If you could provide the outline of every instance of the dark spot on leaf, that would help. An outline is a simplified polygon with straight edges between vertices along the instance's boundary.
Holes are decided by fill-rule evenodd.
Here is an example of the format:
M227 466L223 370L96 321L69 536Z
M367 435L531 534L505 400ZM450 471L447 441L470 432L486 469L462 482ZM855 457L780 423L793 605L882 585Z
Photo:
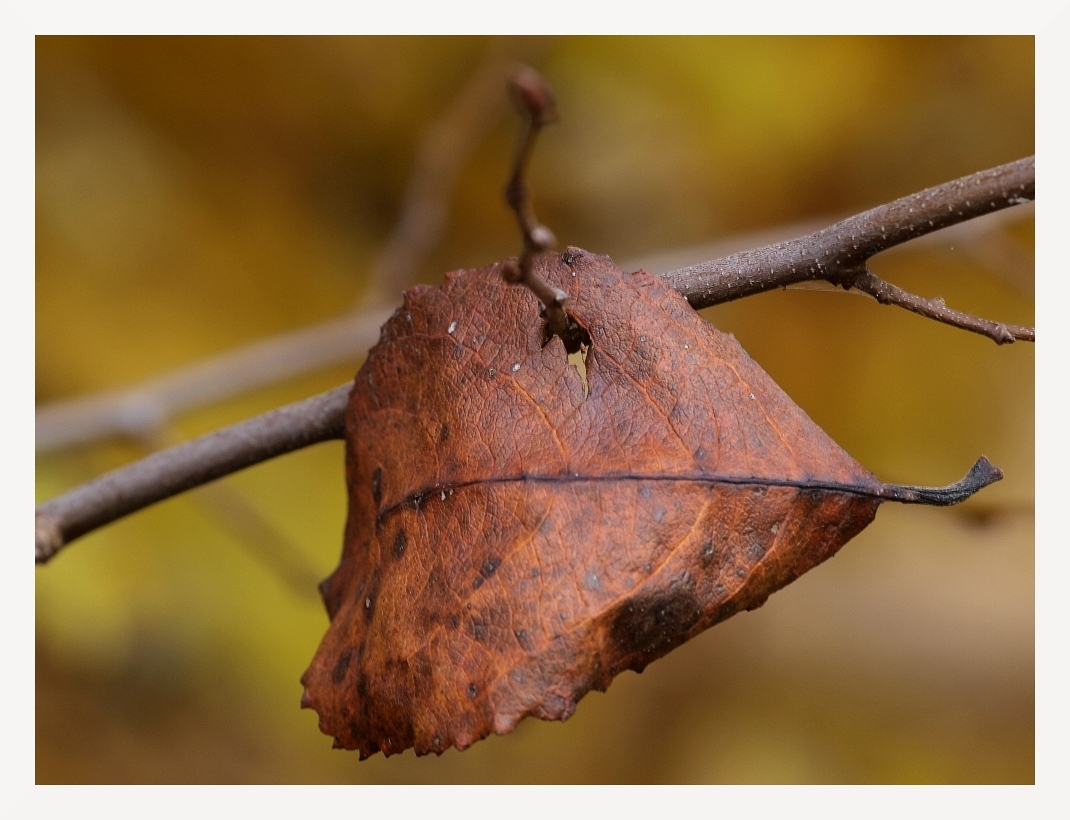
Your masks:
M492 554L484 563L480 570L481 574L484 578L488 578L494 574L501 564L501 558L493 555Z
M340 656L332 671L332 679L335 684L340 684L344 679L350 664L352 656L352 650L345 650Z
M618 607L610 625L610 636L621 656L639 655L631 666L640 670L652 661L685 640L688 631L701 619L702 607L693 590L693 584L678 583L672 588L637 597L624 606Z
M440 435L440 440L444 442L449 438L450 428L448 424L443 424Z
M533 645L529 634L527 630L521 629L514 631L514 635L517 641L522 648L527 651L531 650Z
M478 690L475 684L469 684L467 691L469 698L475 698L477 694Z
M372 485L373 499L377 507L381 504L381 489L382 467L376 467L372 476Z
M481 575L477 575L473 582L473 589L479 589L483 585L484 581L484 577Z
M470 633L475 640L479 642L485 642L487 635L487 625L480 620L476 619L472 619Z
M400 559L403 555L407 546L407 535L405 529L399 529L394 542L392 551L395 559Z
M746 549L746 556L753 561L759 560L765 553L765 545L759 542L752 542Z

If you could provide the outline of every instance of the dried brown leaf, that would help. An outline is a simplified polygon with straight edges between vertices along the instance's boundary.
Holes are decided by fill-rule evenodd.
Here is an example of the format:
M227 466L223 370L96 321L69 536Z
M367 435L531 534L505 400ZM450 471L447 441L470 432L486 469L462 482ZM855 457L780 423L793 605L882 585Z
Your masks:
M693 636L739 611L758 607L774 592L832 555L872 520L882 497L897 494L852 459L804 414L730 336L711 327L671 288L647 273L624 274L607 258L571 248L561 255L540 254L536 269L551 285L569 292L569 315L590 334L585 383L556 336L546 345L534 295L501 282L501 265L448 274L443 286L412 288L356 377L347 415L347 477L350 504L341 565L321 587L332 623L307 673L303 704L318 710L321 728L343 748L390 755L414 746L417 755L465 747L492 732L507 733L526 715L565 720L588 690L606 688L623 669L639 670Z

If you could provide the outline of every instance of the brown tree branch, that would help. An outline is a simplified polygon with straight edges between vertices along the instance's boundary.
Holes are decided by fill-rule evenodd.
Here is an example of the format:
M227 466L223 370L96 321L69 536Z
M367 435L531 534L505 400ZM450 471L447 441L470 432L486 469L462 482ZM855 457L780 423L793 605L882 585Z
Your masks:
M1004 278L1017 289L1032 294L1033 256L1022 248L1008 235L1006 229L1035 217L1035 201L996 211L915 239L884 251L885 256L926 252L935 253L959 250L997 277ZM844 219L849 215L831 215L824 218L812 218L722 237L716 240L696 245L660 250L629 259L619 265L625 270L637 270L642 268L655 275L662 276L672 271L698 265L747 250L782 242L816 232ZM988 257L991 245L1001 245L1005 242L1015 243L1015 251L996 250L994 260ZM1011 275L1006 277L1001 269L1004 263L1012 267ZM798 283L791 288L806 288L808 283ZM1030 278L1028 283L1017 281L1022 275ZM831 292L842 289L830 286Z
M664 278L698 309L805 281L825 280L845 287L858 286L866 261L878 252L941 228L1034 198L1034 161L1032 157L917 193L850 218L816 233L665 274ZM348 384L309 400L289 405L152 456L108 474L49 501L37 508L36 561L45 562L73 538L167 497L276 456L317 442L344 436L344 414L349 388ZM1015 328L1008 332L1020 331L1023 339L1029 329ZM861 286L878 288L864 278Z
M116 436L141 438L175 415L228 398L236 394L346 362L355 361L378 337L379 330L394 308L380 308L361 311L259 341L134 385L81 398L48 404L36 410L36 452L45 452ZM1004 231L1005 226L1033 217L1033 203L988 214L892 248L889 252L921 250L960 245L966 254L1020 290L1032 296L1032 256L1020 248ZM623 263L624 270L645 269L657 275L689 264L692 260L715 259L745 249L783 241L820 228L828 222L810 220L739 235L697 246L660 252ZM819 283L801 282L788 287L817 287Z
M344 413L351 387L347 384L309 399L273 410L235 425L205 435L113 471L40 505L36 510L35 555L38 564L47 561L63 546L81 535L152 504L255 464L320 442L344 437Z

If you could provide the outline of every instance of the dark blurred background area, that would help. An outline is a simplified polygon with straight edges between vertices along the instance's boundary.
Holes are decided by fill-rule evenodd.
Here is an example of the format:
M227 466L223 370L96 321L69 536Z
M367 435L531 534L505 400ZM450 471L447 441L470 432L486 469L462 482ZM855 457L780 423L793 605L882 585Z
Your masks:
M649 37L472 38L462 37L38 37L36 41L36 400L39 407L134 384L248 343L332 319L376 298L398 304L404 287L516 254L520 238L501 198L517 128L504 99L474 96L466 130L434 130L486 66L526 60L542 72L556 91L561 119L541 136L530 174L535 211L565 244L609 255L624 266L668 267L711 242L733 251L755 234L786 237L927 187L1034 152L1034 43L1032 37ZM715 627L638 674L624 672L605 694L589 694L566 724L526 719L514 733L435 757L358 758L332 748L312 712L299 710L299 681L328 623L313 586L338 562L345 511L343 445L332 441L225 478L225 492L190 492L91 534L36 571L36 773L38 783L132 782L1031 783L1034 778L1034 350L1027 343L1004 346L844 292L787 290L709 309L704 316L736 337L792 398L845 449L886 482L942 485L958 480L982 452L1005 471L1006 479L953 510L884 506L871 526L836 556L752 611ZM1033 324L1033 222L1030 211L992 227L878 255L872 268L901 287L992 319ZM356 348L349 359L183 412L169 422L168 440L185 439L345 382L366 352ZM385 262L431 134L441 134L459 159L438 183L441 230L409 266ZM39 453L35 474L39 502L142 455L161 441L107 438Z

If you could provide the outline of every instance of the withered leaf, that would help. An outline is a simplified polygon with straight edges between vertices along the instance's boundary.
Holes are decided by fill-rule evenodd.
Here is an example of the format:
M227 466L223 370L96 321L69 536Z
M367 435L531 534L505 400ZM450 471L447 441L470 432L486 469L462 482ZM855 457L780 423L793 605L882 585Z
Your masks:
M647 273L624 274L609 260L571 247L564 255L541 255L537 269L551 284L570 293L569 312L592 339L585 366L590 395L557 337L546 346L532 293L501 282L500 265L448 274L443 286L411 288L356 377L347 414L348 517L341 564L321 588L332 623L306 675L303 703L319 712L320 726L340 747L390 755L412 746L418 754L465 747L492 732L507 733L526 715L565 720L588 690L605 688L623 669L639 670L694 635L739 611L758 607L775 591L826 559L870 522L882 498L951 504L999 475L984 459L965 482L941 492L885 486L844 452L797 407L731 337L712 328L675 291Z

